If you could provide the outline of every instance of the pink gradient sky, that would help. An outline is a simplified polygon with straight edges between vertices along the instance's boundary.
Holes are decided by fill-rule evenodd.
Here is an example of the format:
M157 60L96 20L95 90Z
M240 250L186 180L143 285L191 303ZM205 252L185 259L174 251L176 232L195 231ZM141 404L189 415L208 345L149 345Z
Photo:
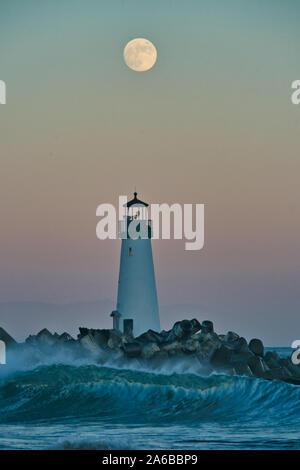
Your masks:
M118 194L131 194L136 186L142 199L154 203L205 203L205 248L199 252L185 252L182 241L153 241L153 247L163 328L168 328L175 320L185 317L212 318L220 332L231 329L247 336L261 336L269 344L288 345L300 335L299 294L300 255L299 178L299 142L300 108L290 103L290 83L299 77L299 6L288 0L283 10L279 2L225 2L215 1L193 2L154 2L148 5L133 1L127 8L123 2L72 2L28 1L1 2L0 31L0 78L6 81L8 92L7 105L0 107L1 163L0 207L1 214L0 269L0 318L7 329L21 337L36 330L37 318L31 314L26 302L67 303L84 302L82 325L110 325L108 306L115 307L120 243L116 241L98 241L95 234L97 205L103 202L117 203ZM131 38L145 36L157 46L158 60L154 68L147 73L134 73L126 67L122 58L123 47ZM60 330L77 328L79 319L61 315L61 306L49 316L40 306L43 325ZM104 302L105 308L99 314L88 304L95 301Z

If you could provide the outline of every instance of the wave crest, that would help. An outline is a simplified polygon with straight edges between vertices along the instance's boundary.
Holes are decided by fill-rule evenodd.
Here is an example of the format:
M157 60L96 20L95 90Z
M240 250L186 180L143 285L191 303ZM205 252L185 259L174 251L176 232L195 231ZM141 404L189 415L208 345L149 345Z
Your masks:
M91 365L74 366L60 364L39 367L34 370L16 373L0 382L0 422L36 422L53 420L57 421L92 420L111 423L162 424L187 423L191 425L204 421L233 421L243 416L243 421L264 418L264 420L300 420L299 404L300 400L300 388L283 382L271 382L245 377L218 375L203 377L193 374L177 374L167 375L148 372Z

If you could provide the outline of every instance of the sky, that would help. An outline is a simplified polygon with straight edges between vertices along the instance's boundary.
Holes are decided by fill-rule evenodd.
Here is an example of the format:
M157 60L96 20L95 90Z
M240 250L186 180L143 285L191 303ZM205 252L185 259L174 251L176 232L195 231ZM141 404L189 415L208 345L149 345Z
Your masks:
M300 258L299 161L300 107L291 103L291 82L299 78L300 6L298 0L172 0L101 0L26 0L0 0L0 77L7 85L7 105L0 105L0 204L1 224L0 247L0 325L20 340L44 327L76 334L77 326L110 327L110 312L116 304L120 248L120 240L101 241L96 238L96 207L102 203L117 204L119 195L131 195L136 188L141 199L151 203L205 204L205 245L201 251L184 251L184 241L153 240L153 249L162 327L168 330L176 320L185 318L212 319L219 334L232 329L247 338L260 337L270 346L289 346L293 340L300 339L299 290ZM157 47L157 63L149 72L134 72L125 65L122 54L125 46L134 37L145 37Z

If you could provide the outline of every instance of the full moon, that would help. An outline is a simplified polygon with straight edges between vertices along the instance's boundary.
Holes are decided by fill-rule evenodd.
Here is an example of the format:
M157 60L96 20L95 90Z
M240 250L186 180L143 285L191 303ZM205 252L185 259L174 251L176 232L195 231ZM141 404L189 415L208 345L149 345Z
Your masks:
M130 68L135 71L142 72L151 69L154 65L157 59L157 51L155 47L149 40L142 38L136 38L127 43L124 49L124 53L123 54L126 65Z

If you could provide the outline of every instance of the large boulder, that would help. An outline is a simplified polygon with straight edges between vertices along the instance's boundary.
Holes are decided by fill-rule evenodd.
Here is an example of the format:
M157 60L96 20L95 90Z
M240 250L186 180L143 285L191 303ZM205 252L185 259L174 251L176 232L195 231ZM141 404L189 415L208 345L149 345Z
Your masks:
M167 343L161 346L161 351L165 352L169 355L167 356L174 356L182 354L182 344L178 341L172 341L174 342Z
M193 319L191 320L184 320L180 322L176 322L178 323L173 326L177 325L177 327L178 337L184 339L194 334L200 330L201 329L201 325L197 319Z
M265 354L264 359L264 360L269 368L270 369L276 369L280 368L280 364L279 362L280 358L276 351L269 351Z
M171 331L170 331L165 339L166 342L172 342L176 340L184 340L188 338L190 336L194 334L201 329L201 326L198 320L194 319L192 320L186 320L180 321L175 323Z
M173 330L173 332L176 338L180 340L187 337L190 333L191 329L191 326L188 320L185 320L178 322L174 325Z
M132 358L140 357L141 355L142 349L141 344L135 341L135 342L128 343L124 343L122 347L124 352L127 357Z
M158 334L162 337L163 341L166 341L166 339L170 332L170 330L163 330Z
M240 337L235 341L234 346L235 344L235 351L236 351L240 353L248 353L249 351L248 344L245 338L244 337Z
M264 357L264 346L261 340L254 338L256 339L251 339L249 346L250 351L254 353L257 356Z
M253 374L248 364L244 362L235 362L234 364L232 363L233 366L235 371L235 374L243 376L243 375L251 377L253 376Z
M238 362L248 364L253 355L249 350L245 351L241 351L233 349L232 351L231 362L234 367L234 364Z
M263 377L265 373L268 369L267 365L261 357L253 355L250 359L248 363L249 366L252 372L255 377Z
M199 351L200 347L200 344L198 338L195 336L197 335L193 335L185 341L182 345L182 350L184 353L191 354L196 352Z
M94 330L91 330L91 333L95 341L98 345L100 348L104 349L108 346L108 342L111 337L113 331L115 331L116 330L102 329L98 329Z
M167 352L163 350L158 350L160 351L155 352L154 356L151 359L151 364L153 363L154 366L161 366L164 362L166 360L170 357L169 356Z
M224 342L228 343L232 343L236 342L239 338L239 335L237 333L231 331L227 332L227 333L224 338Z
M200 323L197 319L192 319L191 322L191 331L192 329L191 333L194 334L198 332L202 327Z
M113 349L119 349L122 345L122 333L116 330L110 330L109 335L109 340L108 338L107 344L108 348Z
M278 362L280 366L285 368L294 376L300 378L300 366L298 365L293 364L293 363L290 358L279 358Z
M82 336L79 340L80 345L90 354L95 357L98 357L101 353L102 349L96 341L93 335L89 333L88 335Z
M148 343L153 342L159 344L160 344L164 341L164 337L162 334L150 329L148 331L135 338L135 341L142 343Z
M220 344L221 346L222 342L219 336L214 332L206 333L202 331L201 332L195 335L200 343L212 342L219 346Z
M268 380L284 380L288 379L293 376L292 375L285 367L278 367L280 368L275 368L268 370L266 370L263 374L263 378L267 379Z
M104 329L91 329L79 327L80 334L78 335L78 339L80 342L83 337L88 336L92 337L94 342L101 348L104 349L108 347L108 340L110 339L111 333L111 332L116 330Z
M58 340L59 336L56 332L56 334L52 334L48 329L44 328L35 336L29 336L26 340L26 342L31 342L37 345L42 347L45 346L52 346L56 344Z
M62 342L63 343L74 343L75 341L75 340L69 333L65 332L63 333L58 337L58 341Z
M213 322L209 320L206 320L202 322L201 327L202 332L205 334L214 332L214 329Z
M79 340L81 336L82 337L88 335L91 330L85 327L79 327L79 332L80 332L78 336L78 338Z
M160 351L160 349L158 345L156 343L152 342L152 343L147 344L142 348L141 355L144 359L149 359L153 357L154 355Z
M196 336L198 336L199 346L199 351L198 349L197 354L198 360L202 363L206 364L208 363L215 352L220 346L221 345L221 341L216 333L213 332L209 333L205 333L202 331L201 333Z
M232 356L233 352L232 349L223 344L221 344L214 352L211 357L211 358L210 362L213 367L218 368L223 368L229 366Z
M300 378L294 377L289 377L291 378L285 379L285 382L290 383L294 385L296 385L300 386Z
M246 361L253 353L249 350L247 341L244 337L240 337L238 334L231 331L230 331L222 338L222 342L230 349L232 349L237 361Z

